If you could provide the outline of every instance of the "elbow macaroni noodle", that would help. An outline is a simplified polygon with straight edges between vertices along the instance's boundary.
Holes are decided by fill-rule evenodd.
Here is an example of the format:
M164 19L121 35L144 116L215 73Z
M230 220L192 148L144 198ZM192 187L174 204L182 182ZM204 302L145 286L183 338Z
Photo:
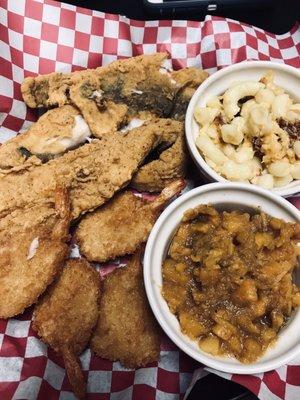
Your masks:
M198 136L196 140L196 145L208 164L219 174L230 180L248 182L270 189L274 187L284 186L296 179L300 179L300 103L295 103L285 91L274 83L274 75L272 71L268 71L266 75L257 82L253 81L235 82L228 88L222 96L212 98L205 107L197 107L194 112L194 117L200 127Z

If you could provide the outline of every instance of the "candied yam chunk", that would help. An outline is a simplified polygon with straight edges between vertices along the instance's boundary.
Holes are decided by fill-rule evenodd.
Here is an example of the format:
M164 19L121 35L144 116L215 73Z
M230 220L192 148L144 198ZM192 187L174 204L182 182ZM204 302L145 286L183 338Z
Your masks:
M239 287L237 289L233 294L233 300L242 305L254 302L256 302L258 298L257 293L256 285L254 280L252 279L244 279L241 283Z
M294 307L299 307L300 305L300 294L298 291L293 297L293 303Z
M237 336L231 336L227 342L226 341L226 346L229 347L229 348L234 355L238 355L241 354L243 347L242 343Z
M208 332L208 330L204 325L197 317L197 316L185 311L179 313L179 319L182 329L185 334L186 332L188 336L195 338Z
M220 352L220 340L215 336L209 336L204 338L199 341L199 347L205 352L209 353L213 355L218 355Z
M192 209L188 210L184 213L183 220L184 222L193 221L193 223L199 222L199 221L203 222L212 223L213 225L217 225L219 223L220 219L219 214L215 208L211 206L207 205L200 205Z
M273 249L274 247L274 238L272 234L267 232L257 232L255 235L255 242L259 250L263 248L264 247L268 247L266 248Z
M163 295L169 306L169 307L173 313L177 313L181 306L185 303L186 289L187 288L177 285L176 285L169 283L165 283L163 289Z
M260 317L264 315L266 311L266 303L263 299L259 299L259 300L254 302L250 305L250 309L252 314L254 318Z
M277 330L283 325L284 321L284 317L282 313L280 311L276 310L272 310L270 314L272 323L272 327L276 330Z
M242 355L242 359L245 363L249 363L255 361L260 354L261 354L262 348L259 342L252 338L248 337L244 342L244 347Z
M213 326L212 331L215 335L226 341L237 332L236 327L234 326L230 323L224 320L220 320L220 322L219 322Z
M250 218L249 214L243 214L235 212L231 212L231 213L224 212L223 217L223 226L229 233L233 234L246 230L249 225L249 218Z
M166 259L163 265L163 278L167 281L169 281L179 285L185 285L190 280L189 275L186 271L187 269L187 265L181 262L178 262L172 259Z
M185 256L189 256L191 253L191 249L187 247L188 238L189 236L189 232L190 228L188 224L182 224L179 228L171 243L169 253L170 253L170 257L174 259L179 261L183 259Z
M200 268L194 270L194 276L197 281L203 285L210 285L217 282L219 278L220 274L220 269L218 268Z

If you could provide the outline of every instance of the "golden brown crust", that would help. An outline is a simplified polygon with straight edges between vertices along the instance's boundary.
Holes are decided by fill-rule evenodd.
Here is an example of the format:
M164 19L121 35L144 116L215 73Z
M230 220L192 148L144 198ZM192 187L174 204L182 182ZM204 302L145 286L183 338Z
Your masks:
M79 111L72 106L68 105L57 108L48 111L39 118L37 122L32 125L25 133L22 133L4 143L0 147L0 173L6 173L14 168L14 170L25 168L31 164L41 164L42 160L34 155L42 155L50 152L54 155L64 151L64 146L59 144L58 138L68 138L72 136L72 130L75 124L75 117L79 115Z
M112 135L97 141L82 146L42 165L32 167L19 173L11 173L4 176L0 179L0 218L3 218L15 211L27 207L32 207L45 202L53 202L57 181L70 188L72 219L77 218L80 214L93 209L102 204L114 195L116 191L128 184L136 170L150 151L161 140L156 121L131 131L125 137L118 134Z
M182 85L187 85L192 88L195 89L206 79L208 78L209 74L205 71L198 68L192 67L187 67L189 68L184 68L176 71L172 71L171 74L172 78L178 83Z
M78 71L70 74L55 73L33 78L26 78L22 86L22 92L24 100L30 107L46 107L61 106L65 104L72 104L80 110L94 135L98 137L113 133L126 124L127 120L133 117L138 117L141 112L147 112L159 117L170 117L183 121L189 100L197 86L208 76L207 72L194 68L188 68L178 71L171 72L163 66L167 58L167 53L158 53L150 55L144 55L116 61L108 65L91 70Z
M67 261L66 266L64 267L60 276L53 284L37 304L34 311L34 320L33 327L46 343L50 345L56 352L61 352L64 347L71 348L76 355L80 354L85 348L98 317L98 301L100 293L100 277L96 270L84 259L72 259Z
M134 176L130 185L140 191L153 192L159 192L169 184L176 179L184 178L186 174L187 163L188 161L184 137L181 133L172 146L160 154L159 158L144 165L140 168Z
M58 73L53 73L45 75L41 75L34 78L30 77L26 78L21 86L22 95L26 104L31 107L44 107L59 106L70 103L69 92L72 85L87 84L94 90L100 89L100 84L103 79L105 85L113 84L117 77L123 76L125 81L124 94L129 94L130 88L134 88L134 84L144 80L152 70L160 68L161 64L167 57L167 53L158 53L150 55L143 55L123 60L118 60L108 65L94 69L89 69L66 74ZM166 76L160 78L166 82Z
M75 395L79 400L83 400L87 397L85 396L86 388L86 383L81 367L79 358L69 349L67 348L62 350L62 354L68 378L72 388Z
M72 101L81 112L83 116L94 136L100 138L104 135L111 134L117 131L122 124L126 121L128 108L125 104L117 104L112 101L107 101L103 107L99 108L93 98L82 96L81 92L80 87L74 85L70 91L70 98Z
M76 233L76 239L80 247L81 253L90 261L104 262L126 254L132 254L139 244L147 240L150 231L155 221L156 217L151 211L146 202L139 198L129 191L127 191L117 195L109 202L98 210L85 216L79 224Z
M68 231L70 220L68 195L64 189L57 192L56 209L56 218L52 233L51 230L52 226L45 224L36 225L25 230L21 228L12 232L6 227L6 234L1 236L0 255L0 318L8 318L23 312L23 310L36 302L38 298L57 275L60 271L69 251L68 247L65 242L68 238Z
M146 241L151 230L157 218L164 207L172 197L179 193L184 186L184 182L180 180L171 184L153 201L146 201L136 196L131 191L126 191L117 195L108 203L96 211L85 216L79 224L76 233L76 239L80 247L81 252L88 260L93 261L103 262L128 254L134 253L139 245Z
M48 344L57 352L63 356L67 373L72 387L75 394L79 399L85 399L85 381L80 366L80 362L78 356L86 347L93 329L97 322L100 291L100 278L96 270L90 266L88 262L82 259L75 259L68 261L60 276L53 284L35 307L33 327L44 342Z
M91 340L91 348L98 355L113 361L119 360L125 367L136 368L158 360L160 348L160 340L159 329L148 304L143 284L142 269L140 262L140 250L132 258L127 266L116 270L112 273L108 275L103 284L103 293L100 304L99 310L100 312L97 326Z
M195 91L201 84L209 75L207 72L202 70L198 68L190 67L171 72L171 77L180 85L180 89L177 93L172 112L170 116L171 117L184 122L186 110L188 106L189 102Z

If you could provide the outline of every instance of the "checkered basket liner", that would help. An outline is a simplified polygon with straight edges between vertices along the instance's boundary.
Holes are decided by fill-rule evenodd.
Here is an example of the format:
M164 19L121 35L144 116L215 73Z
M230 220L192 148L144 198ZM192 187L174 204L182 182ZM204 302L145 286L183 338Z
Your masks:
M297 23L288 34L274 35L258 28L229 19L207 16L203 22L187 21L135 21L122 16L103 13L49 0L0 0L0 143L27 129L38 118L37 111L28 109L22 101L20 86L26 76L49 73L55 71L66 72L105 65L116 59L160 51L168 51L175 69L187 66L197 66L212 73L217 69L245 60L270 60L300 68L300 29ZM200 365L181 352L168 338L163 337L159 362L137 370L124 369L118 362L112 362L93 356L88 348L81 357L84 373L87 379L87 398L91 400L176 400L183 399L197 380L212 372L243 385L263 400L274 400L279 399L300 400L300 357L275 371L249 376L225 374L211 370ZM38 339L31 325L32 310L28 309L22 316L6 321L0 319L0 399L53 400L70 400L74 398L66 376L62 359ZM296 206L300 207L300 199L290 199Z

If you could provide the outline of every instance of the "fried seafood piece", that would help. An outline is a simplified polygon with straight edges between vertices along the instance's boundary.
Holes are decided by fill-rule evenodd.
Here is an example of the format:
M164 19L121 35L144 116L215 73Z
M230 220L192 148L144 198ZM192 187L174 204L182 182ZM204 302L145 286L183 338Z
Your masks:
M96 137L101 137L106 134L116 131L123 126L133 117L137 117L141 112L145 111L152 114L152 116L166 117L171 111L173 107L173 101L178 90L175 80L171 79L169 74L162 73L162 64L166 58L164 53L150 56L141 56L125 60L115 62L106 67L102 67L97 74L92 74L90 77L82 79L74 76L73 83L70 88L70 101L77 106L82 113L91 130Z
M142 165L132 179L131 186L141 191L154 192L159 192L171 182L176 179L183 178L186 173L188 158L185 145L183 125L180 121L172 121L171 125L177 133L177 137L175 141L159 154L158 158Z
M34 228L16 230L11 232L8 228L1 236L0 247L0 318L8 318L21 313L28 307L36 302L38 298L57 275L60 271L64 262L68 255L69 249L67 244L70 219L70 207L68 194L66 189L60 188L56 190L56 198L55 207L57 215L55 225L50 227L45 224L34 225Z
M90 343L92 350L98 355L113 361L119 360L125 367L132 368L136 368L158 360L160 348L160 338L159 329L149 306L143 284L143 277L142 268L140 260L141 252L137 251L132 257L127 266L117 269L106 277L103 284L103 290L99 308L99 317L98 322Z
M195 67L190 67L171 72L171 77L176 81L180 88L177 93L173 108L170 117L180 121L184 121L186 112L189 102L195 91L201 84L204 80L208 78L209 74L207 72Z
M26 78L21 88L24 100L29 107L48 107L72 103L80 110L94 135L99 137L117 130L127 123L133 117L137 117L140 112L146 111L154 116L164 117L180 115L181 120L184 112L182 92L186 92L188 86L204 79L207 75L202 71L197 74L196 70L179 74L174 73L174 79L166 64L168 62L166 53L157 53L150 55L144 55L116 61L106 66L91 70L79 71L69 74L54 73L33 78ZM187 96L184 96L184 106L187 106Z
M73 86L70 92L70 96L72 101L81 111L91 130L96 137L101 138L103 135L110 134L117 131L127 120L127 113L128 107L124 104L117 104L112 101L103 102L103 106L99 106L93 99L87 98L82 95L80 90L77 86Z
M68 260L61 274L35 306L34 315L33 328L38 334L44 342L51 346L55 351L63 356L68 377L71 385L76 396L80 399L84 399L86 383L82 373L78 357L86 347L90 338L93 329L97 323L100 292L100 279L96 270L84 259L75 259L73 260Z
M176 180L164 189L160 195L153 201L147 201L135 196L132 192L128 191L121 192L105 205L94 212L87 215L80 221L76 234L76 238L80 247L81 252L88 260L93 261L104 262L126 254L133 254L140 244L146 241L153 226L160 213L169 200L180 192L186 183L182 180Z
M23 170L18 173L8 173L0 179L0 220L10 214L26 207L33 207L46 202L53 202L56 185L58 181L70 189L71 211L71 218L74 219L86 211L94 209L110 199L117 191L125 186L131 181L132 177L149 152L161 141L161 134L159 126L155 121L130 131L126 136L115 134L82 146L42 165L34 166L27 170Z
M31 126L25 133L20 134L1 145L0 150L0 174L4 174L13 170L17 171L31 165L44 163L54 158L70 149L74 148L85 142L91 135L89 128L77 109L70 105L66 105L48 111L40 117L38 121Z
M72 103L80 110L94 135L98 137L111 133L126 123L129 115L135 115L141 111L148 111L157 116L164 117L170 113L173 107L173 100L179 87L162 66L167 58L167 53L157 53L152 55L144 55L122 60L115 61L107 66L97 68L93 70L78 71L70 74L55 73L33 77L26 78L21 87L24 101L31 107L44 107L59 106Z
M105 101L111 100L117 103L123 103L127 104L134 109L151 109L156 110L158 115L166 112L165 107L170 111L172 106L172 99L175 94L177 88L176 81L174 83L164 67L165 60L167 60L167 53L155 53L151 55L143 55L113 62L106 66L66 74L60 73L54 73L32 77L27 77L21 86L23 98L27 105L33 108L40 107L48 107L59 106L71 103L70 92L72 86L78 86L82 96L86 98L94 99L97 104L101 107Z

